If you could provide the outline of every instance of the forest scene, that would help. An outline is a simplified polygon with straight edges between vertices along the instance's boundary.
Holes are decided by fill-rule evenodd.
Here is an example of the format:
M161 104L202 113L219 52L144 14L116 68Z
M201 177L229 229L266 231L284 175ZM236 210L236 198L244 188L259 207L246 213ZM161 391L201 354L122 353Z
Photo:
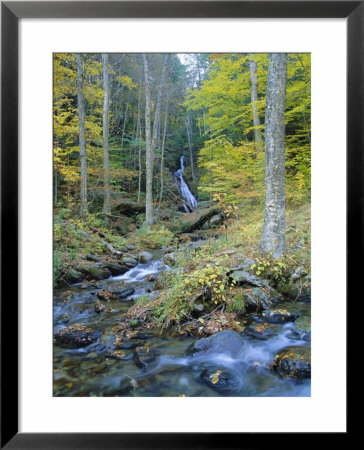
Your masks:
M306 397L311 395L311 62L310 53L271 54L263 53L185 54L54 53L53 58L53 205L54 281L53 318L53 395L59 397L205 397L218 396L249 397Z

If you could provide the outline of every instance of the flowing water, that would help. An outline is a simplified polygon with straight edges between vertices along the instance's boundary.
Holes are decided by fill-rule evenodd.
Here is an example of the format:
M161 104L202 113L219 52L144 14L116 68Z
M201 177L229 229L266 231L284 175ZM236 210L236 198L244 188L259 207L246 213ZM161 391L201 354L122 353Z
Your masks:
M184 180L182 175L184 171L184 156L182 155L180 159L181 168L175 172L174 176L176 183L179 187L182 196L185 201L184 206L185 212L189 213L194 210L197 206L197 201L191 192L188 186Z
M310 396L310 380L298 381L287 378L281 378L272 372L269 367L278 351L288 346L307 346L306 342L292 339L293 323L273 325L274 332L268 340L260 340L243 335L244 344L238 354L231 354L229 349L218 354L186 356L188 348L196 339L191 337L154 334L141 336L139 345L146 345L151 356L150 364L143 368L138 367L133 357L134 353L133 348L123 350L125 357L122 361L108 357L105 347L107 340L103 337L96 342L86 347L78 349L66 349L54 344L54 396L254 396ZM54 303L54 333L69 325L81 323L107 334L137 296L150 292L153 288L153 283L147 278L169 268L160 261L160 254L156 253L155 259L146 264L140 264L123 275L111 278L97 283L103 288L122 284L135 289L134 293L123 301L105 303L115 311L98 313L93 310L98 288L82 289L79 284L55 292L56 296ZM226 375L226 383L220 391L210 383L209 375L221 370L222 378ZM298 312L305 317L310 317L310 304L296 302L291 308L291 312ZM73 297L67 301L60 300L68 291L72 291Z

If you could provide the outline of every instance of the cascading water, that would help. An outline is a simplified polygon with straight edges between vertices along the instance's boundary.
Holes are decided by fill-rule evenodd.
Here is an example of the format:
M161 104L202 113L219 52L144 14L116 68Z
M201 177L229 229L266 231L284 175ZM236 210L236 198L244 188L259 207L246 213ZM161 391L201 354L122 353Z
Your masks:
M182 174L184 170L184 156L182 155L180 159L181 167L180 169L176 171L174 175L176 183L180 190L182 196L185 201L183 205L186 212L189 213L196 209L197 205L197 201L191 192L188 186L184 180Z
M54 306L54 334L71 325L83 324L102 334L97 341L79 349L54 345L54 396L88 396L113 397L118 396L167 397L184 395L194 397L227 396L241 397L260 396L282 397L287 396L310 397L310 379L297 380L278 376L269 368L280 349L291 347L306 347L308 343L295 334L296 327L293 323L274 324L270 328L271 333L265 340L240 333L243 345L236 348L223 346L213 351L191 354L189 350L196 337L164 334L150 330L149 334L140 333L133 337L126 337L115 347L115 326L132 304L138 305L138 296L153 296L153 284L148 277L170 269L162 261L163 252L154 252L154 258L146 264L139 264L122 275L98 281L93 287L85 289L79 284L64 287L57 291ZM135 292L126 298L115 298L107 302L105 312L96 312L94 308L98 292L114 288L126 289L133 287ZM310 317L310 304L298 302L293 305L281 304L282 309L288 308L304 317ZM137 347L147 347L146 366L142 368L135 363ZM212 383L210 376L218 371L222 374L217 386ZM258 326L257 322L252 321L245 326ZM65 294L69 300L64 300Z

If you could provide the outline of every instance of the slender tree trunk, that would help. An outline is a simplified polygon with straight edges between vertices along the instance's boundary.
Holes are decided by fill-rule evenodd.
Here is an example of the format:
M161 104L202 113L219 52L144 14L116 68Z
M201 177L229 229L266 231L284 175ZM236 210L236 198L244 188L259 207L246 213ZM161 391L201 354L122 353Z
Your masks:
M103 155L104 183L104 197L103 214L110 214L111 210L110 191L110 175L109 152L109 109L109 86L108 63L108 54L102 54L103 70L104 103L103 108L103 146L104 150Z
M145 109L145 120L146 126L145 125L146 144L146 222L145 220L147 226L151 225L154 221L153 212L153 197L152 193L153 181L153 174L155 150L158 132L158 128L160 117L161 97L165 76L166 68L169 54L165 56L162 69L160 84L155 109L153 125L153 132L151 128L151 101L150 84L148 60L145 54L143 54L144 71L145 79L146 106Z
M83 89L83 75L82 58L81 54L77 53L76 55L77 73L77 95L78 107L79 129L79 140L80 162L81 176L80 197L81 205L80 210L81 216L85 216L88 210L87 193L87 156L86 152L85 129L85 101Z
M169 98L168 96L166 103L166 107L164 121L164 125L162 143L161 152L160 173L160 194L158 208L160 209L163 194L164 182L164 155L165 143L167 127L168 117L168 110Z
M141 188L141 181L142 169L141 154L142 144L141 146L142 138L142 131L140 126L139 137L139 141L138 160L138 197L137 201L139 205L140 202Z
M141 187L141 179L142 169L141 158L141 154L142 144L141 146L142 138L142 133L140 119L141 113L140 108L141 110L141 93L142 71L142 64L140 67L139 85L138 102L138 116L139 132L138 153L138 196L137 200L138 204L140 203ZM138 138L138 132L137 134L137 140Z
M145 94L146 98L145 107L145 129L146 151L146 225L153 223L152 187L153 165L153 149L152 145L151 124L151 99L150 88L149 69L147 57L143 54L144 69L145 83Z
M257 91L257 64L252 54L250 54L250 61L251 83L251 101L253 121L255 141L255 145L257 154L261 151L263 146L262 143L262 136L260 128L260 121L258 108L257 103L258 98Z
M266 106L265 139L265 162L266 166L265 171L265 211L263 231L260 246L264 252L271 252L275 258L281 257L285 248L285 111L286 89L287 65L287 54L269 54L267 85Z
M126 126L127 116L129 105L129 103L127 103L124 116L124 120L122 134L121 143L120 158L122 159L123 146L124 142L124 138Z
M212 199L212 192L213 178L212 167L210 167L209 170L209 179L210 191L209 196L211 202ZM210 164L212 164L213 158L213 148L211 145L210 154Z
M191 125L190 120L190 116L188 113L188 119L186 120L185 121L187 133L189 147L190 159L191 170L192 178L193 182L195 182L194 168L193 158L192 143L192 133L190 127Z
M56 204L58 200L58 174L57 170L55 170L54 181L54 203Z

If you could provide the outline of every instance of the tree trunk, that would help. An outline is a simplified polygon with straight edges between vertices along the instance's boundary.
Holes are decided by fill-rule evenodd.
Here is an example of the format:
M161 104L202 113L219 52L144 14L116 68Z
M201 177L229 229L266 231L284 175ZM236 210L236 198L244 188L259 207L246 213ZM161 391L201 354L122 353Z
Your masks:
M145 107L145 129L146 151L146 225L153 223L152 187L153 167L153 153L151 131L151 100L150 87L149 70L147 56L143 54L144 71L145 81L145 94L146 98Z
M190 120L190 116L188 113L188 118L189 119L185 120L187 134L188 140L190 157L191 173L192 177L192 181L195 182L194 167L193 159L192 140L192 133L190 127L191 125Z
M85 216L88 210L87 195L87 156L86 152L85 129L85 101L83 89L83 76L82 57L80 53L76 54L77 72L77 95L78 107L79 129L79 140L80 162L81 175L80 196L81 205L80 210L81 216Z
M109 110L109 87L108 64L108 54L102 54L103 72L104 101L103 110L103 146L104 150L103 155L104 183L104 197L103 214L110 214L111 210L110 191L110 175L109 152L109 116L108 118Z
M262 149L262 136L260 128L260 121L258 108L257 103L258 98L257 91L257 64L253 57L250 53L250 60L251 82L251 101L253 121L255 141L256 152L259 153Z
M142 143L141 145L142 137L142 131L140 121L141 97L141 92L142 70L142 66L140 66L139 86L138 101L138 117L139 131L138 152L138 195L137 200L138 204L140 203L141 187L141 180L142 168L141 157ZM137 141L138 139L138 132L137 134Z
M164 178L163 180L164 174L164 155L165 141L167 128L168 116L168 110L169 98L168 96L166 103L166 107L164 121L164 126L161 151L160 173L160 194L158 208L160 208L161 203L163 194L163 190Z
M285 108L287 65L287 54L270 54L269 57L267 83L265 133L265 162L266 166L265 171L265 211L263 231L260 246L264 252L271 252L275 258L280 258L285 250Z
M124 120L122 133L121 144L120 157L122 161L122 156L124 140L125 131L126 127L127 115L129 104L130 103L127 103L124 116Z
M169 54L165 56L163 64L159 89L155 108L153 126L153 135L151 128L151 100L150 85L148 61L146 55L143 54L144 71L145 79L145 93L146 97L145 118L146 127L145 131L146 139L146 218L145 222L147 226L151 225L154 221L153 212L153 197L152 193L153 181L153 174L155 150L158 132L158 128L160 117L161 97L165 76L166 68Z

